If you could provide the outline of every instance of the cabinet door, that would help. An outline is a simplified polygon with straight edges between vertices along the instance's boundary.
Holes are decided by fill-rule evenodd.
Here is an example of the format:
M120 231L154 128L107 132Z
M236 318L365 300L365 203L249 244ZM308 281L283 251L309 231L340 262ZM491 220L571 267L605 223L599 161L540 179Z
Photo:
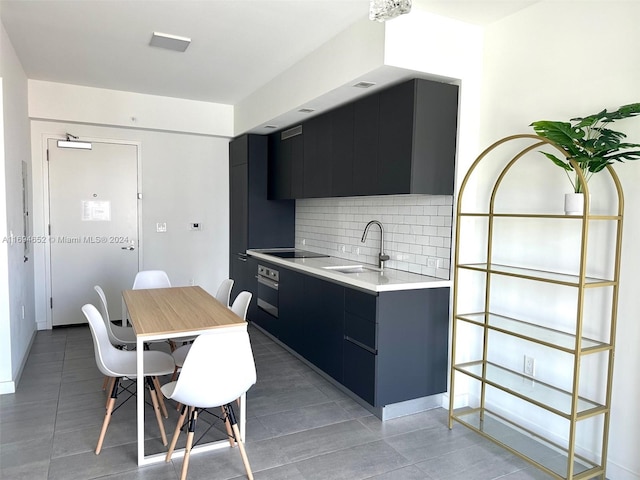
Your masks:
M245 136L234 140L229 144L230 165L230 254L246 253L248 233L247 227L248 219L248 167L247 160L248 146L247 137Z
M346 340L344 342L344 359L343 382L344 386L346 387L371 405L375 405L375 373L376 355Z
M248 163L232 165L230 173L230 251L232 255L246 252L248 239Z
M303 138L304 152L303 157L304 161L303 176L304 180L303 195L304 198L310 198L329 197L331 194L332 166L331 159L332 152L331 129L331 115L327 114L323 114L311 119L304 124L304 131Z
M302 354L315 365L338 381L342 381L343 345L344 290L342 286L309 276L304 276L304 291L305 315L302 319L308 341Z
M281 140L281 133L277 132L269 136L269 161L268 184L268 198L276 200L293 198L291 188L293 180L293 158L291 150L291 144Z
M245 288L252 293L252 297L247 314L247 320L254 321L257 315L257 273L258 261L254 257L248 256L245 263L246 265Z
M447 387L448 338L449 326L449 287L389 292L380 292L378 303L378 310L376 400L380 405L384 405L444 392Z
M250 273L248 266L248 260L246 255L232 255L230 259L230 276L234 281L230 297L230 303L232 303L238 294L243 291L251 291L253 295L252 298L252 302L256 303L254 298L255 294L251 289L249 282L249 277Z
M454 182L457 130L458 100L458 86L423 80L416 81L415 126L413 140L413 163L411 191L415 193L428 193L436 195L451 195L454 191Z
M403 83L395 87L380 92L380 132L378 170L378 189L380 194L398 194L410 192L411 169L413 156L412 143L414 132L414 96L415 81Z
M247 244L246 248L292 247L294 243L295 229L295 202L291 200L268 200L267 195L268 162L267 153L267 138L259 135L249 135L248 190L248 197Z
M289 156L292 170L291 179L291 198L295 199L300 198L304 198L304 135L300 134L287 139L285 142L285 146Z
M306 313L305 309L306 305L304 297L304 275L288 269L280 268L279 289L279 318L280 326L279 339L285 344L300 354L304 356L305 346L309 343L308 335L304 327L304 320Z
M354 166L353 189L352 195L377 195L378 167L379 114L379 94L374 94L354 102Z
M331 196L348 196L353 194L354 184L354 104L348 104L331 112L331 141L332 145L331 158Z

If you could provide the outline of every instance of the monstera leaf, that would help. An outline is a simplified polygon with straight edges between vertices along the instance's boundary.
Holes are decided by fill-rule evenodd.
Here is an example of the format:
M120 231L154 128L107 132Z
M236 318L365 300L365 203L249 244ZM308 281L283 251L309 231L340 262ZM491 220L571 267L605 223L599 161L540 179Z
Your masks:
M605 127L615 121L640 115L640 102L622 106L615 111L609 112L605 109L598 113L582 117L572 118L569 122L544 120L531 123L536 134L551 141L567 153L567 157L561 157L545 152L540 152L555 164L565 170L573 186L576 193L582 192L583 188L577 174L572 178L569 172L574 170L568 159L572 159L580 166L586 181L590 178L592 174L602 171L607 165L628 160L640 160L640 150L629 150L635 148L640 148L640 144L624 142L625 134Z

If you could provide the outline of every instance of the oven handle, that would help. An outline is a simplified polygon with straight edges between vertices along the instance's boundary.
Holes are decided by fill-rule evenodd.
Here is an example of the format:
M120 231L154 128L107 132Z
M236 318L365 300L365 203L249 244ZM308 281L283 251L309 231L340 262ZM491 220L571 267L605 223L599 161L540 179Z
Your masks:
M275 290L278 290L279 285L278 282L276 282L267 278L260 276L258 276L258 283L260 283L266 286Z

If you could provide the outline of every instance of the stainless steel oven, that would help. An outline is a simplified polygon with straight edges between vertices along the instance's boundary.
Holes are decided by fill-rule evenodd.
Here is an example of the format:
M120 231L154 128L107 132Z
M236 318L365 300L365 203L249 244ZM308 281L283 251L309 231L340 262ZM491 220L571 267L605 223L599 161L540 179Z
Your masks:
M279 272L274 269L266 267L262 265L258 265L257 280L258 280L257 299L257 307L276 318L278 317L279 289Z

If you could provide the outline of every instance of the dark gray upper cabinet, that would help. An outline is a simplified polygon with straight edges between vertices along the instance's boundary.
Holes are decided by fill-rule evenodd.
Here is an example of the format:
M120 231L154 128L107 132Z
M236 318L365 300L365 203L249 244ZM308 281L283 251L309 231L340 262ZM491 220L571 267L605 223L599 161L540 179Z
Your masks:
M380 135L379 126L380 121L379 100L379 94L374 94L354 102L354 126L353 147L354 151L353 180L351 191L348 195L374 195L379 193L378 182L379 139Z
M413 79L373 94L308 120L301 126L304 132L295 142L280 139L281 132L274 134L270 160L271 198L301 198L389 194L453 194L457 130L458 86L420 79Z
M305 198L329 197L331 193L332 173L332 164L331 160L332 152L332 132L331 128L332 120L332 115L321 115L311 119L304 123L303 146L303 187L302 196Z
M280 132L269 135L269 145L268 149L269 155L268 198L276 200L303 198L304 176L304 150L302 125Z
M355 119L354 114L355 110L353 102L351 103L332 111L329 117L330 118L331 153L330 161L331 169L331 190L328 196L347 196L352 194L355 171L354 156L354 133Z
M246 278L253 273L246 270L246 250L253 248L290 247L294 246L295 212L295 201L271 201L267 199L267 137L258 135L244 135L231 141L229 145L230 207L230 276L235 282L231 299L241 290L246 290Z

